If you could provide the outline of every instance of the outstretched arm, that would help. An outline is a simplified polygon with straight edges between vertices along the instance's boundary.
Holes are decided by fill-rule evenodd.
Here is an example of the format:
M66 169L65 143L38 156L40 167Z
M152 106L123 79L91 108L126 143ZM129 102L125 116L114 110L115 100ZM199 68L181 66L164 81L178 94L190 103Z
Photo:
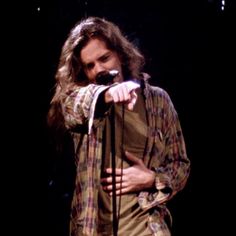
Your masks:
M135 91L136 89L140 87L141 86L137 83L133 81L127 81L119 84L117 84L107 89L107 90L105 93L104 98L106 103L114 102L115 103L127 103L127 106L129 110L133 110L133 108L135 104L137 99L137 95Z

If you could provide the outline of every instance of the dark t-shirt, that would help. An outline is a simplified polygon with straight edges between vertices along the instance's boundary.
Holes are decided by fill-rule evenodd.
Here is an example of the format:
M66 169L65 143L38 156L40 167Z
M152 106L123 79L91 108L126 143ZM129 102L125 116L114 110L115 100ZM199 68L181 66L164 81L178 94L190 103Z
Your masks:
M147 126L145 106L143 97L139 91L137 90L138 98L133 111L129 111L124 105L124 114L122 110L123 105L115 104L114 107L114 122L107 116L104 133L105 137L103 147L102 177L105 177L104 169L112 166L112 156L111 151L112 139L115 143L115 156L116 168L126 168L132 165L132 163L128 162L124 156L122 156L122 146L125 151L128 151L137 157L142 158L144 153L147 137ZM119 226L118 235L141 236L151 235L151 233L147 226L148 212L141 209L139 206L137 199L137 193L130 193L116 197L117 214L119 215ZM99 192L98 205L99 203L98 229L99 235L106 236L112 235L113 220L112 207L112 198L100 187ZM123 143L122 140L122 134L123 136ZM124 123L122 122L124 117Z

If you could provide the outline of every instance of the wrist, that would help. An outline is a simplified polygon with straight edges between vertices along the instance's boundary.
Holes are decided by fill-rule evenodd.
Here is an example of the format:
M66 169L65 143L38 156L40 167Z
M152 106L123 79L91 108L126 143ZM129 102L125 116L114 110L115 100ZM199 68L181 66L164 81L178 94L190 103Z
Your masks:
M108 103L112 102L112 96L110 94L109 88L105 91L104 95L104 99L105 103Z
M155 183L156 173L154 171L150 170L149 171L149 175L150 177L147 185L149 189L150 188L154 188L155 187Z

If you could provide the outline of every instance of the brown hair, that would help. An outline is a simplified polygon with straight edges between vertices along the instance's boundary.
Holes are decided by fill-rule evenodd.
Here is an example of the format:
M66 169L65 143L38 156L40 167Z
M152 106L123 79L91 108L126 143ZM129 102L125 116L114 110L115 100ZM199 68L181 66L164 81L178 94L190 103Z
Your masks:
M66 93L72 89L76 85L84 86L88 84L88 81L83 72L82 64L79 57L81 49L86 46L90 39L94 38L98 38L104 41L109 49L117 53L121 61L124 79L133 78L139 79L142 68L144 64L144 58L137 48L129 41L126 38L115 24L99 17L89 17L76 24L75 26L70 32L68 37L63 46L59 62L58 70L57 70L55 78L56 79L55 92L51 102L51 107L48 114L48 124L58 128L63 126L62 122L63 118L61 113L60 102L65 97Z

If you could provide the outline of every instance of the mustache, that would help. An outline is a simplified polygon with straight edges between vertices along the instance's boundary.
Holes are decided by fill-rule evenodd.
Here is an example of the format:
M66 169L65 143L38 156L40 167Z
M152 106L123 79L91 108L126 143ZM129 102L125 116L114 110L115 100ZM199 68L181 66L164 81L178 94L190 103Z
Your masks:
M119 71L117 70L108 70L110 71L105 71L98 73L98 74L95 79L97 84L101 85L105 85L112 84L114 82L114 78L119 74Z

